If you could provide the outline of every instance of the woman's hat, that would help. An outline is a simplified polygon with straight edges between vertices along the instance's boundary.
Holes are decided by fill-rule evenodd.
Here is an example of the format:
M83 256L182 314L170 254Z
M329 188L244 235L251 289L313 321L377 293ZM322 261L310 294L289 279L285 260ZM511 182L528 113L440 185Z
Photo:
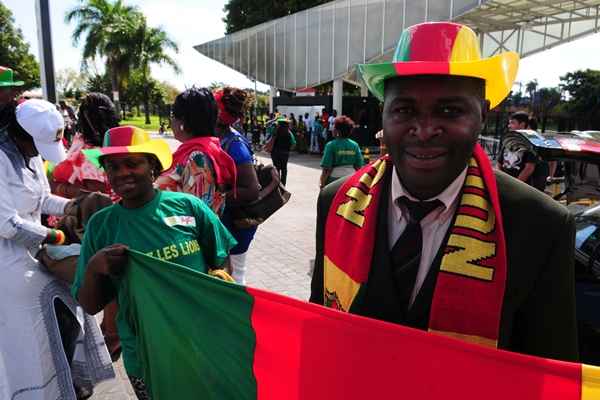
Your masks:
M109 155L138 153L151 154L157 157L161 165L162 172L170 168L172 161L172 154L169 146L167 142L161 139L151 139L150 135L144 130L140 128L132 126L122 126L109 129L105 134L102 148L82 150L87 159L97 167L102 169L102 157Z
M13 78L13 70L9 68L1 66L0 67L0 87L12 87L23 86L25 82L21 81L14 81Z
M15 111L17 122L33 139L36 148L43 159L56 163L63 161L66 157L66 153L62 142L64 131L64 121L62 116L53 104L47 101L38 99L31 99L23 102L17 106Z
M371 92L379 99L383 101L384 97L384 82L388 79L401 76L422 75L447 75L473 77L485 80L485 98L490 101L490 107L494 108L509 94L517 74L519 59L518 53L512 52L505 52L489 58L481 58L478 39L474 31L465 25L448 22L433 22L414 25L404 30L401 36L391 63L367 64L362 64L358 66L364 80Z

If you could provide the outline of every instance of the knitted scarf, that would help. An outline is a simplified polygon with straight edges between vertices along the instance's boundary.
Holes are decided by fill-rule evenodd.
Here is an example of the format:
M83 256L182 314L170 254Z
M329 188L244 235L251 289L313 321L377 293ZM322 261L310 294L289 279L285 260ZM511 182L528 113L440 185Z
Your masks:
M480 146L476 145L467 172L455 218L446 242L434 291L428 330L468 341L493 347L497 347L502 306L505 288L507 263L503 226L495 177L489 160ZM376 235L377 215L380 205L389 199L381 199L382 187L386 174L392 174L392 165L388 156L384 156L373 163L361 169L344 183L335 195L327 217L324 250L324 289L325 305L345 312L349 311L362 285L367 283L372 261Z
M236 166L234 161L221 147L218 137L196 137L183 142L173 154L173 161L171 169L176 168L177 165L186 164L190 154L195 151L204 153L211 161L215 171L215 180L218 185L231 185L234 191L236 186Z

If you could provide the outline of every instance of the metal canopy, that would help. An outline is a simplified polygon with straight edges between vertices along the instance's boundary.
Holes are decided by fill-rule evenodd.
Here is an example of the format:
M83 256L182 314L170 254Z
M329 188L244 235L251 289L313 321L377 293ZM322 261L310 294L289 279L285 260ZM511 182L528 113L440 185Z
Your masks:
M599 31L600 0L557 1L551 0L338 0L240 31L194 47L197 51L253 79L278 88L291 90L314 86L340 78L354 82L358 82L355 65L359 63L376 62L390 59L402 30L406 27L420 22L451 20L469 25L479 34L484 55L489 56L505 50L514 50L524 57Z

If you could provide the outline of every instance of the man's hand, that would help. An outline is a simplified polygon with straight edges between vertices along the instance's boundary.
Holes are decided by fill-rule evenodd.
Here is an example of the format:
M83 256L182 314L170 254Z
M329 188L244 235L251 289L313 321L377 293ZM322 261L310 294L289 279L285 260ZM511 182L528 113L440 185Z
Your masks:
M127 252L128 246L121 244L114 244L104 248L99 251L90 259L88 268L92 270L94 274L108 276L117 276L122 273L127 263L128 256Z

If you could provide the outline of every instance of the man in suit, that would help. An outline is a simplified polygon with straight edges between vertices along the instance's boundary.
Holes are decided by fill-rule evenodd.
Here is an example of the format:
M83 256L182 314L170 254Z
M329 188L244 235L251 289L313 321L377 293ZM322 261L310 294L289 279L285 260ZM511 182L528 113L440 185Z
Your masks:
M403 33L392 64L360 65L361 72L371 91L384 102L383 117L384 139L390 154L345 180L340 180L324 188L319 197L317 219L317 251L310 301L352 313L443 334L475 343L543 357L574 361L578 358L576 331L574 284L574 221L566 209L547 196L502 172L492 170L489 161L477 143L488 110L500 103L509 92L516 75L519 56L511 52L486 59L480 58L476 35L464 25L442 22L421 24L409 28Z

